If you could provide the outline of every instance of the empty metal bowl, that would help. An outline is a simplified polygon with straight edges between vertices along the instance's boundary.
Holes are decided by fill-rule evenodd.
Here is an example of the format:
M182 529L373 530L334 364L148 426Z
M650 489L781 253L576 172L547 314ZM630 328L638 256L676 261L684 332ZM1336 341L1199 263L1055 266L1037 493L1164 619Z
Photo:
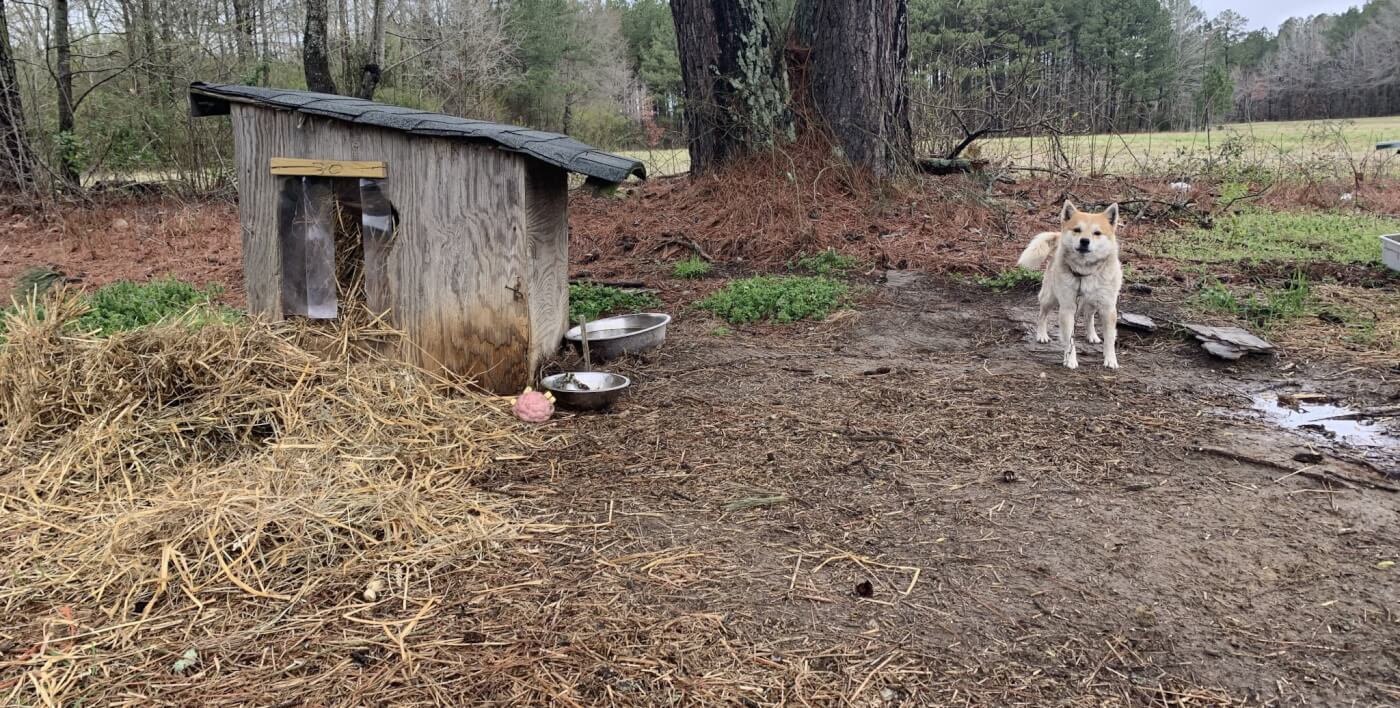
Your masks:
M568 409L584 411L605 409L614 404L630 386L630 381L626 376L604 372L567 372L548 376L541 380L541 386L551 392L559 405Z
M606 318L585 323L590 356L593 361L607 361L624 355L645 352L659 347L664 342L666 325L672 320L671 316L661 313L640 313ZM577 350L582 351L582 341L580 327L576 326L567 331L565 337Z

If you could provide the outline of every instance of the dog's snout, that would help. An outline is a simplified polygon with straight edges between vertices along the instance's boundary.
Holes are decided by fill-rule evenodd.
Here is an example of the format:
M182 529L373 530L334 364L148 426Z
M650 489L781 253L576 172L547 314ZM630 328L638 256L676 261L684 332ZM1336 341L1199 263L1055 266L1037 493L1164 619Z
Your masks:
M1081 238L1079 241L1079 246L1081 250L1087 250L1090 245L1090 238Z

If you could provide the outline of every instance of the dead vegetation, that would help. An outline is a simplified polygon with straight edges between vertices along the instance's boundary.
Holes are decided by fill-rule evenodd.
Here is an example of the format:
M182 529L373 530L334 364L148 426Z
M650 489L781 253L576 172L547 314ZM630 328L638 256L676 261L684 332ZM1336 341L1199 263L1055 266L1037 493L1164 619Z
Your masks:
M49 302L41 320L30 307L8 317L8 340L0 351L0 460L0 575L0 695L5 703L62 705L168 695L233 672L258 681L236 690L295 692L313 670L323 682L354 667L354 652L385 652L411 665L423 651L413 631L443 600L433 588L450 579L470 584L477 567L506 552L530 531L502 500L478 491L471 482L494 458L529 454L541 441L514 426L499 402L358 352L333 354L346 339L322 332L256 323L158 326L98 340L65 330L74 302ZM231 704L251 700L235 691L221 697Z

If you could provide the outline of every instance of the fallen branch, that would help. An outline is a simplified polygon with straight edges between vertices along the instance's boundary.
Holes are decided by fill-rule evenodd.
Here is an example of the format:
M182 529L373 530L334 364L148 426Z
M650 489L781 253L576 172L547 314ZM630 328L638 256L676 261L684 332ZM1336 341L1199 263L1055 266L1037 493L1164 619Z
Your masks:
M714 259L699 245L691 239L676 237L661 240L653 250L659 250L668 246L680 246L688 248L705 261L713 263Z
M1304 468L1296 468L1269 460L1255 457L1222 448L1208 447L1196 447L1192 450L1199 453L1209 454L1249 464L1276 469L1291 474L1331 483L1353 490L1359 490L1357 485L1393 493L1400 493L1400 488L1375 482L1357 479L1326 470L1315 471Z
M606 281L587 278L571 279L569 284L587 284L625 289L637 289L650 290L646 283L638 281Z
M1400 479L1400 471L1392 470L1385 470L1373 463L1363 458L1353 456L1333 453L1333 456L1345 462L1362 467L1368 468L1379 475L1388 479Z
M982 169L989 163L985 160L934 158L921 158L916 161L917 166L921 172L933 175L944 175L968 173Z
M1217 206L1216 213L1228 213L1229 210L1235 203L1259 198L1269 191L1270 186L1267 186L1257 192L1252 192L1238 197L1234 197Z

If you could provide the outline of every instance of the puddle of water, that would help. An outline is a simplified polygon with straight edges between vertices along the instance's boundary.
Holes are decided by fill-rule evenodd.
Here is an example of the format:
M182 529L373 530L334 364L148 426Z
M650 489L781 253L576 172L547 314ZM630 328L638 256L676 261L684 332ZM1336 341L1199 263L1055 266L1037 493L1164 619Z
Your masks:
M1356 412L1345 407L1320 403L1312 404L1300 403L1295 407L1284 405L1274 395L1255 395L1253 399L1253 409L1262 413L1282 427L1289 429L1301 429L1320 434L1352 446L1400 449L1400 440L1372 421L1352 418Z

